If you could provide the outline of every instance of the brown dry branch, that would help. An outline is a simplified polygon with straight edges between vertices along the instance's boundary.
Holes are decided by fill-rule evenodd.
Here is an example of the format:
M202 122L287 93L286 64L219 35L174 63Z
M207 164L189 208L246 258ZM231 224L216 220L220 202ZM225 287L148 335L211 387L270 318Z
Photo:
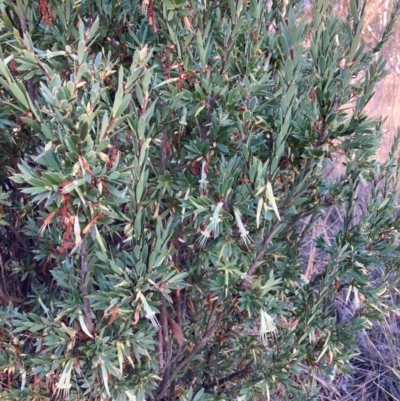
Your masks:
M164 295L160 291L160 300L161 304L160 317L160 324L161 326L159 330L162 332L162 346L164 362L164 367L163 374L164 380L168 378L170 374L171 365L170 364L172 352L171 342L169 337L168 322L169 316L167 306L167 301Z
M258 262L262 259L266 252L266 248L273 238L273 235L280 223L280 221L276 220L268 233L262 243L257 254L250 267L247 273L246 277L241 284L245 291L250 291L251 287L252 277L259 264Z
M159 400L163 398L166 392L169 388L176 377L182 370L191 360L206 344L209 339L214 333L217 329L222 321L229 311L228 307L221 312L220 312L214 320L213 319L216 312L217 307L215 306L212 310L210 314L207 326L202 336L197 344L193 348L176 366L172 371L168 377L163 379L163 380L154 399ZM215 305L218 303L215 301Z

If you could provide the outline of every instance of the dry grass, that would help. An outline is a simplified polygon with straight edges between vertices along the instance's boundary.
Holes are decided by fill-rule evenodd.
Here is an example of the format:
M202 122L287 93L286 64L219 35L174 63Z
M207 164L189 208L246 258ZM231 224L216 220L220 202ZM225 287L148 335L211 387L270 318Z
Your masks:
M359 333L358 340L358 347L359 355L351 360L352 372L350 377L338 377L332 382L314 372L305 367L305 374L311 375L322 389L319 401L400 401L400 311L391 311L381 322L374 322L371 329ZM304 247L304 255L308 255L304 268L304 274L309 280L324 271L327 261L325 255L316 249L312 239L322 237L328 244L332 242L342 225L343 221L340 210L336 207L332 207L323 215L314 227ZM342 321L347 321L355 316L358 307L354 301L353 295L348 297L347 290L343 290L336 299L336 308L338 319ZM381 300L383 306L400 306L399 290L394 290ZM375 286L382 282L381 272L378 270L371 273L371 284Z
M400 127L400 63L400 21L398 21L395 27L392 35L384 47L381 53L387 62L388 76L376 86L375 95L370 103L367 107L368 114L372 117L383 117L387 120L383 126L385 133L378 158L381 162L387 158L393 139L398 127ZM371 49L380 39L385 26L389 19L394 0L367 0L365 23L365 27L363 33L363 38ZM336 11L340 17L346 17L349 0L338 0Z
M338 377L331 383L324 378L313 373L313 378L322 389L319 401L400 401L400 311L391 311L381 322L375 322L370 330L359 333L358 342L359 355L351 361L353 372L349 378ZM383 128L384 136L376 159L381 162L386 160L392 145L394 136L400 123L400 20L391 38L382 51L383 55L388 61L387 67L390 74L375 87L375 95L366 110L370 117L386 118ZM315 248L314 238L322 237L329 245L343 223L341 213L338 208L331 208L325 212L313 229L304 248L304 254L306 258L304 269L304 275L309 279L325 270L326 262L325 256ZM370 0L367 4L366 26L364 37L369 46L373 46L379 39L382 33L385 22L389 19L392 0ZM356 310L351 299L346 302L346 294L340 294L336 302L337 311L341 319L348 319L352 317ZM326 179L336 179L344 174L344 168L340 167L340 155L326 171ZM383 301L385 305L400 309L400 291L395 288ZM335 11L339 14L345 16L347 0L340 0ZM381 279L378 270L371 279L371 284L377 285Z
M400 74L393 70L385 79L378 84L373 98L367 109L368 114L372 117L379 116L386 118L383 128L385 133L378 156L378 160L382 161L387 159L397 127L400 127ZM400 41L397 45L399 47L398 51L400 56Z
M311 375L322 390L318 401L400 401L400 291L395 289L381 300L383 306L395 308L381 322L373 322L373 327L358 334L358 349L359 355L351 360L352 374L348 377L337 377L332 383L305 367L306 374ZM342 211L336 206L325 210L324 214L314 226L304 246L303 253L306 257L306 262L304 266L304 274L309 280L325 270L327 263L326 254L316 249L314 242L316 238L322 237L326 243L330 245L343 225ZM357 307L354 302L353 295L347 300L347 290L341 292L336 299L336 308L338 319L342 321L347 321L354 317ZM387 157L393 141L396 125L395 119L400 119L400 112L387 119L386 124L394 128L386 132L382 147L377 160L384 161ZM333 165L339 166L326 170L326 176L328 180L340 179L345 173L344 166L340 167L339 158ZM370 274L372 288L377 287L383 282L383 273L378 269ZM365 205L369 191L368 187L359 186L358 201L361 205ZM387 83L384 81L379 93L382 97L377 96L375 103L382 99ZM360 218L362 208L356 208L356 219ZM375 109L380 110L386 109L383 105L377 104Z

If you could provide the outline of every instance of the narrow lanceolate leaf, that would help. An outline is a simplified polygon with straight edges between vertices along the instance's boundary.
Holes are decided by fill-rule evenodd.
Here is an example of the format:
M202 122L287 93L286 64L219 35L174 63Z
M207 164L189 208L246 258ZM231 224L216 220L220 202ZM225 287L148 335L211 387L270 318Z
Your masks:
M7 62L15 57L11 56L9 57L8 57L3 61L4 60L0 60L0 73L7 79L8 83L11 83L12 81L12 75L11 75L9 70L7 67Z
M258 230L260 223L260 221L261 214L263 207L264 199L261 197L258 202L257 211L256 220L256 224Z
M118 89L116 93L114 103L112 112L112 116L115 117L122 103L123 97L124 92L122 87Z
M88 35L88 39L91 40L95 35L99 26L99 17L97 17L89 31Z
M93 336L88 329L85 322L83 315L80 314L79 317L79 321L82 329L85 334L91 338L95 338Z
M69 391L71 387L71 372L73 367L72 360L69 360L66 364L59 380L57 384L56 385L58 392L61 392L61 394L65 395L68 400Z
M129 400L130 401L136 401L137 399L135 395L131 392L127 390L126 389L125 393L127 396Z
M25 387L26 383L26 370L23 370L21 373L21 386L20 390L23 391Z
M131 100L131 94L126 94L122 100L121 104L117 111L115 116L118 117L120 117L123 113L129 104Z
M104 244L103 240L98 230L96 225L94 225L93 228L95 237L103 252L106 252L106 248Z
M74 219L74 227L75 241L75 245L79 246L82 242L80 226L79 219L77 215L76 215Z
M117 348L117 355L119 363L120 371L121 376L123 372L123 360L124 358L123 353L124 345L123 343L118 341L116 344Z
M281 221L280 217L276 202L273 192L272 186L270 182L268 180L266 188L266 195L269 203L273 209L279 221L280 219Z
M61 330L68 334L71 338L72 339L74 339L76 335L77 331L76 330L66 326L62 321L61 324Z
M27 99L25 95L18 86L17 84L13 83L12 82L9 86L10 90L17 100L27 109L29 108L29 105Z
M102 364L101 367L102 377L104 385L105 388L108 395L109 396L111 396L108 384L108 373L104 364Z

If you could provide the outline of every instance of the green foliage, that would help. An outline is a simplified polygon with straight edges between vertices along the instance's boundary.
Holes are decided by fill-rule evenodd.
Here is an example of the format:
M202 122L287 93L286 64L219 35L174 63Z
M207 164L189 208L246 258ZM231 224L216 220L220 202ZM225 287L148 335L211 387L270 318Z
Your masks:
M381 136L380 121L369 118L363 110L373 95L374 86L385 74L385 62L366 50L361 40L365 7L352 0L347 21L333 16L330 3L316 1L312 23L307 23L299 2L234 1L136 1L120 0L10 1L1 1L1 55L0 59L2 164L0 202L13 228L1 241L10 243L21 235L22 251L10 253L4 262L20 280L23 299L3 307L0 316L0 371L8 378L1 393L4 400L66 399L75 400L263 400L278 396L282 399L311 400L318 396L314 372L333 378L348 373L348 362L355 354L355 335L385 313L382 300L396 282L399 256L396 207L398 177L395 142L391 158L381 165L373 159ZM305 247L311 227L335 206L346 217L331 242L319 237L316 243L325 263L318 273L304 276ZM345 292L357 311L347 322L335 312L335 299ZM324 169L339 154L346 169L340 180L324 180ZM371 286L371 271L382 274L382 287ZM366 202L357 202L363 186L370 188Z

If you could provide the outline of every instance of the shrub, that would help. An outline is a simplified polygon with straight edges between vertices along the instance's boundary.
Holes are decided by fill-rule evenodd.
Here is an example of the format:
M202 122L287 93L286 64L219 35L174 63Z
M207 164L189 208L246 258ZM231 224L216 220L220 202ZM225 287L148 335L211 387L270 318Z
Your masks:
M390 33L399 10L397 5L380 43L368 51L361 41L365 4L352 0L344 22L332 14L332 3L316 0L311 23L306 21L301 2L160 0L5 1L1 2L1 53L0 64L2 147L3 212L9 214L9 225L2 226L4 245L15 243L20 235L20 247L5 253L3 287L17 299L1 309L0 369L3 374L2 398L8 400L193 400L263 400L276 399L317 400L316 374L332 379L349 372L348 362L356 352L356 334L385 312L384 296L398 282L397 200L397 140L389 161L380 165L374 159L381 135L381 121L368 117L363 110L372 97L375 84L385 75L385 63L377 54ZM325 263L315 274L304 275L305 245L312 226L334 207L345 216L332 241L314 239ZM356 313L345 319L337 314L334 301L345 293ZM326 180L323 169L334 162L343 164L345 171L339 180ZM371 274L381 273L382 286L372 286ZM356 202L364 185L369 188L366 202Z

